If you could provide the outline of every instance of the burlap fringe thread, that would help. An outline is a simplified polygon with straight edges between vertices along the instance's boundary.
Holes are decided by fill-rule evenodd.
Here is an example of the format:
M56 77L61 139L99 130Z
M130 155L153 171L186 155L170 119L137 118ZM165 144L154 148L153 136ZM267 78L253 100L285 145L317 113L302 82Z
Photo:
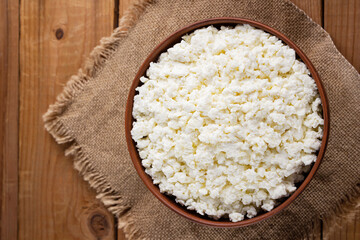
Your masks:
M48 111L43 116L46 130L53 136L58 144L70 143L71 145L65 152L65 156L74 156L74 168L78 170L83 177L97 192L97 198L101 200L107 209L118 218L118 227L123 230L127 239L142 239L140 230L136 228L135 223L130 213L130 207L123 204L121 195L114 190L106 181L104 177L98 174L94 169L91 163L83 152L81 146L78 145L71 132L59 121L58 116L62 114L71 103L78 93L81 92L86 82L97 75L98 70L102 68L108 58L113 54L122 38L126 37L128 30L133 26L144 11L146 7L154 1L152 0L135 0L121 19L118 28L114 30L111 36L102 38L99 45L92 51L83 69L79 69L78 74L71 77L64 88L63 92L57 96L56 103L50 106ZM356 186L351 196L347 196L342 202L339 202L332 212L324 216L318 216L328 225L337 226L343 220L353 220L355 214L360 213L360 188ZM315 220L313 226L309 226L308 231L304 232L305 238L314 237L313 230L319 222Z

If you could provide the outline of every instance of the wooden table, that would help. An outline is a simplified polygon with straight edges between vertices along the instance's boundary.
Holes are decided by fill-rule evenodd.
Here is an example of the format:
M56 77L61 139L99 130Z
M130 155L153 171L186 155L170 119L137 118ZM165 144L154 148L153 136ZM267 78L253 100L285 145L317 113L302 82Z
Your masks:
M98 44L101 37L110 35L113 29L117 27L121 17L131 0L59 0L55 1L45 0L38 1L26 0L0 0L0 7L0 140L0 163L1 195L0 202L1 229L0 240L23 239L125 239L123 233L117 229L117 224L114 218L95 197L95 193L73 168L71 159L64 157L64 147L58 145L44 129L41 116L54 101L71 75L75 74L84 62L91 50ZM359 72L360 66L360 0L294 0L294 2L329 32L338 48ZM350 223L341 222L341 228L337 227L330 231L331 227L319 221L315 230L319 240L328 234L330 239L360 239L360 213L357 212Z

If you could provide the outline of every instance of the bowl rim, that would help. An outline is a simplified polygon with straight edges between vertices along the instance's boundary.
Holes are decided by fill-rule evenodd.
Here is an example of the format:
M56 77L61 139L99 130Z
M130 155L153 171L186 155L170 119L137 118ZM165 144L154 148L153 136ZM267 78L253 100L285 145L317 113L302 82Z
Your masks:
M125 132L128 149L131 159L138 174L144 183L156 198L169 208L184 217L198 223L215 227L241 227L253 224L275 215L284 209L300 195L311 180L318 169L324 155L328 141L330 125L330 119L328 103L326 93L316 69L308 58L296 44L283 34L277 30L267 25L250 19L233 17L220 17L207 19L192 23L176 31L166 38L154 48L141 65L133 81L129 91L126 107L125 116ZM316 83L322 103L324 123L322 143L318 153L317 158L310 171L304 180L294 193L290 195L287 199L272 210L252 218L237 222L215 220L210 218L205 218L181 205L177 203L166 194L161 193L157 185L153 184L151 177L145 173L135 143L132 138L130 132L132 128L133 119L132 115L133 105L133 99L136 93L135 89L140 83L140 79L145 73L149 66L150 62L156 61L159 55L170 47L177 43L182 36L195 30L204 27L212 25L236 25L238 24L248 24L252 26L263 30L275 36L289 46L294 49L296 53L306 65Z

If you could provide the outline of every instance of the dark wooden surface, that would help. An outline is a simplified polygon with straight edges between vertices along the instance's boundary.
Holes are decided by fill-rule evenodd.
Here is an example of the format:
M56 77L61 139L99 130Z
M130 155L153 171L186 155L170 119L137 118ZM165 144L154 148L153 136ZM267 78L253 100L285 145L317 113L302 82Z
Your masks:
M0 239L16 239L18 235L18 165L19 142L18 140L19 128L19 47L19 1L3 0L0 3L0 104L1 102L0 111L0 177L1 180L0 187L1 196L0 201L0 224Z
M117 27L120 18L132 0L60 0L56 1L46 0L37 1L27 0L1 0L0 5L0 116L0 189L1 193L0 204L0 239L6 240L10 239L125 239L123 232L117 229L116 220L95 197L95 193L73 168L71 159L64 157L64 147L57 145L44 129L41 117L60 92L70 76L76 73L78 68L83 64L91 50L98 44L101 37L110 35L113 29ZM331 35L337 47L359 72L360 69L359 41L360 35L360 0L292 0L315 21L324 27ZM342 220L338 226L331 223L326 224L319 220L314 230L314 239L360 239L360 213L354 209L349 222Z

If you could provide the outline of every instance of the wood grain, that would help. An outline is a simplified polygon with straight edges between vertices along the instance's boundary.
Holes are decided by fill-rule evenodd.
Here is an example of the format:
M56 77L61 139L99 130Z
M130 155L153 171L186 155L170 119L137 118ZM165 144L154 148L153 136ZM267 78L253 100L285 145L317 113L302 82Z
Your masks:
M1 195L0 198L0 239L17 239L18 221L17 223L18 199L18 114L19 106L18 102L19 72L19 1L4 0L6 1L0 1L0 101L1 105L0 110L0 188Z
M107 0L103 1L73 0L52 1L48 0L33 1L3 0L0 4L0 99L1 103L0 114L0 189L1 193L0 204L0 239L110 239L125 240L124 234L117 227L113 217L95 197L95 193L73 168L71 159L64 157L64 146L58 146L44 130L41 115L46 111L48 106L62 90L69 77L76 72L101 37L109 35L133 0ZM360 35L360 0L291 0L300 8L329 32L339 50L360 71L359 41ZM310 239L360 239L360 213L354 211L350 221L341 220L339 226L329 223L317 222Z
M21 1L20 61L20 152L19 179L20 183L19 192L19 239L115 239L114 218L95 197L95 193L73 168L72 159L63 157L65 147L57 145L50 135L43 128L42 115L60 92L71 75L76 73L78 69L88 56L91 50L98 44L101 37L109 35L113 31L114 15L114 1L62 0L57 1L44 0L40 1Z
M308 15L317 23L323 27L322 0L290 0L301 9Z
M128 8L134 0L120 0L119 5L119 18L121 18L122 17L124 13Z
M324 25L325 29L331 36L335 44L339 50L353 65L360 72L360 5L360 0L346 0L342 1L336 0L326 0L324 3Z
M323 232L324 239L331 240L356 240L360 239L360 211L355 211L355 210L349 214L345 217L344 216L338 224L332 221L333 222L324 223L324 227Z

